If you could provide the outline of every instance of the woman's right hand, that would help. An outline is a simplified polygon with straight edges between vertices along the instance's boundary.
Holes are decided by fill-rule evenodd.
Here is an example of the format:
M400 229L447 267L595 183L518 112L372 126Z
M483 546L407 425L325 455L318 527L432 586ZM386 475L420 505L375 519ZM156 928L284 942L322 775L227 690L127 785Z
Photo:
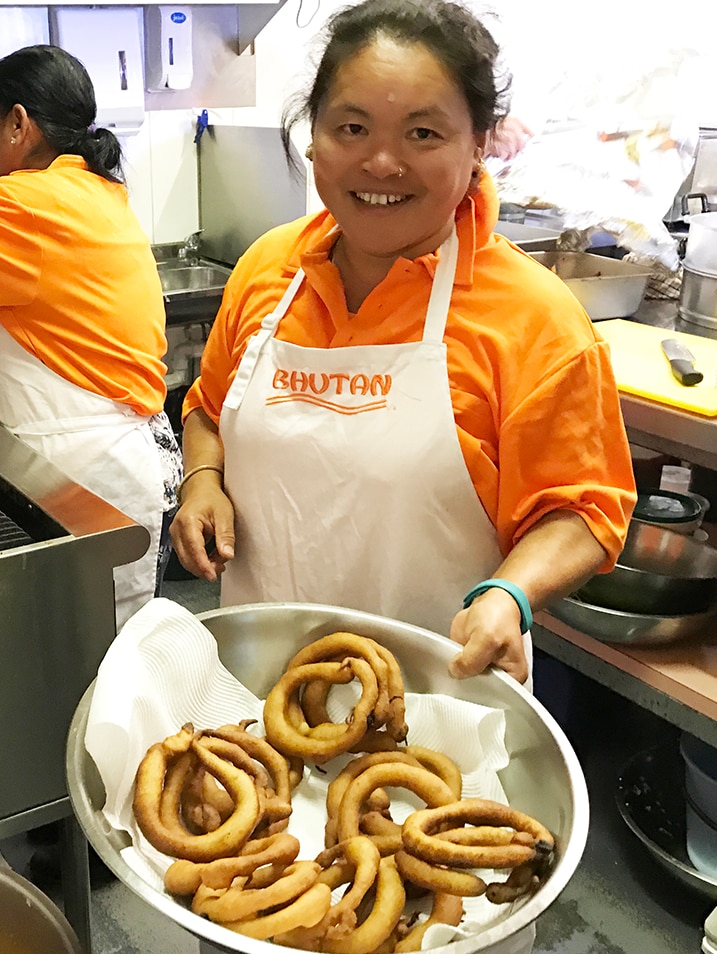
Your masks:
M171 539L178 558L186 570L210 582L216 581L224 570L226 563L234 557L235 536L233 504L220 485L217 474L211 471L194 474L184 490L182 503L170 527ZM207 545L213 538L213 547L207 552Z

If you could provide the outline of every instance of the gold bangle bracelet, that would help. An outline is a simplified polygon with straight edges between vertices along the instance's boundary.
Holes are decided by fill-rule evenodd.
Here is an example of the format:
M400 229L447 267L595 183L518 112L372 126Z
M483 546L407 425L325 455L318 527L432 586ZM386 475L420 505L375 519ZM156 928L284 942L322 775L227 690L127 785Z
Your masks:
M189 479L200 471L211 470L217 472L223 477L224 473L224 469L222 465L208 464L202 464L191 469L183 478L178 485L176 491L177 501L181 506L181 493L184 486Z

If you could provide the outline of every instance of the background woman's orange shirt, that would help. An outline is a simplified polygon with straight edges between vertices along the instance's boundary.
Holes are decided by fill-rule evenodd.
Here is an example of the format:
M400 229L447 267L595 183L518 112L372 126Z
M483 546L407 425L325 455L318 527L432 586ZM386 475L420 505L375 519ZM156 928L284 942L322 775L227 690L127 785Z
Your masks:
M62 155L45 170L22 170L0 178L0 323L23 348L63 378L89 391L127 405L145 416L161 411L166 396L164 355L166 351L165 316L161 286L150 244L129 205L126 188L89 172L81 157Z

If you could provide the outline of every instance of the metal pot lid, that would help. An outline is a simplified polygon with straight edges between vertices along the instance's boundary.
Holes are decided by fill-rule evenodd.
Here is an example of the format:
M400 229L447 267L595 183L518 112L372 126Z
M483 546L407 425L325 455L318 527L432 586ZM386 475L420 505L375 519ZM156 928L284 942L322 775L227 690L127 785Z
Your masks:
M639 493L633 516L637 519L650 522L658 522L664 524L673 524L680 523L697 518L701 512L701 507L698 501L688 495L670 491L657 490Z

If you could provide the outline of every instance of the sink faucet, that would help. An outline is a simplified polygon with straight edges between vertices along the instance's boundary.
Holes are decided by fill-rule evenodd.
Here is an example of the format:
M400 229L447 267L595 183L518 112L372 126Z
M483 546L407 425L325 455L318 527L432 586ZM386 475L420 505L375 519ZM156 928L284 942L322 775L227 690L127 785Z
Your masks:
M199 262L200 243L201 245L200 235L204 230L200 229L187 236L178 250L177 257L189 265L197 265Z

